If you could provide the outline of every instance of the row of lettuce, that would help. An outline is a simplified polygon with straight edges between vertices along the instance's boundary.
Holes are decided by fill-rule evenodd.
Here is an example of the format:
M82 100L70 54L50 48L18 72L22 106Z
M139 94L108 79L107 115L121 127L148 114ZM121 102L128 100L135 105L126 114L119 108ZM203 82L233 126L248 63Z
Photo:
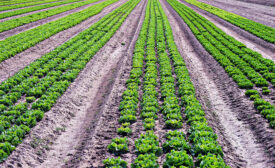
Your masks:
M21 3L27 3L32 2L37 0L10 0L8 1L2 1L0 2L0 6L11 5Z
M35 0L30 0L22 1L24 0L19 0L17 1L12 1L0 2L0 11L4 11L14 9L26 7L31 6L38 5L46 3L49 3L54 2L59 0L43 0L39 1Z
M200 2L196 0L184 0L187 2L198 7L215 15L243 29L268 42L275 44L275 29L273 28L262 24L251 20L233 13L231 13L227 11L221 9L210 5L205 3Z
M78 75L79 73L93 57L99 49L103 47L118 29L138 2L131 0L107 15L87 29L76 36L32 63L7 80L0 84L0 161L5 160L8 156L23 139L25 135L29 132L31 127L35 126L37 122L43 118L44 113L50 110L56 102L58 98L62 95Z
M275 65L273 61L268 59L263 58L260 54L249 49L243 44L239 42L232 37L228 35L209 21L203 17L198 14L194 11L183 4L175 0L167 0L170 5L174 8L191 30L195 36L202 45L219 63L225 70L232 79L237 83L240 88L248 90L246 96L250 96L250 99L254 101L254 104L257 109L269 122L271 127L275 129L275 107L269 102L261 98L260 93L258 92L256 87L262 87L262 94L269 94L271 91L268 89L275 86ZM256 90L251 90L254 88Z
M158 0L149 0L147 6L144 22L138 39L136 43L133 59L132 68L130 72L130 78L126 81L127 88L123 94L119 109L121 115L119 119L121 126L117 131L120 137L114 138L108 147L108 150L116 155L120 155L129 152L129 142L128 138L131 138L131 124L137 121L137 114L142 119L143 125L143 130L139 138L135 140L135 153L138 155L131 165L132 168L158 168L162 164L164 168L175 167L207 167L211 166L222 167L227 167L223 160L223 153L221 148L217 141L217 136L208 125L204 113L200 104L195 95L195 90L190 78L183 59L179 53L173 39L172 31L167 18ZM127 167L127 162L119 158L109 158L103 161L105 167ZM155 124L158 119L159 121L164 120L164 125L158 125L159 129L166 130L165 142L160 145L158 136L155 132ZM182 130L183 122L186 122L191 126L186 136ZM165 157L164 163L159 163L158 157L162 156L162 153ZM183 119L182 108L184 109L185 116ZM142 95L139 100L139 89ZM158 94L158 87L160 91ZM162 115L157 114L162 113Z
M57 6L66 4L80 1L82 0L66 0L64 1L60 1L52 3L36 6L31 7L27 8L20 9L6 12L2 13L1 12L0 19L1 19L9 17L18 15L27 13L35 11L44 9Z
M60 7L52 9L45 11L40 12L25 16L18 18L13 19L2 22L0 22L0 32L2 32L10 30L26 24L40 20L55 15L68 11L74 9L78 8L82 6L87 5L91 3L97 2L99 0L86 0L88 1L83 1Z
M4 40L0 41L0 63L5 60L16 55L17 54L31 47L36 45L38 43L62 31L72 27L78 24L92 16L93 16L99 13L106 7L118 1L119 0L107 0L105 1L97 4L87 8L79 12L74 13L67 16L51 22L44 24L32 29L23 32L9 37ZM88 0L90 4L91 2L95 2L97 0Z

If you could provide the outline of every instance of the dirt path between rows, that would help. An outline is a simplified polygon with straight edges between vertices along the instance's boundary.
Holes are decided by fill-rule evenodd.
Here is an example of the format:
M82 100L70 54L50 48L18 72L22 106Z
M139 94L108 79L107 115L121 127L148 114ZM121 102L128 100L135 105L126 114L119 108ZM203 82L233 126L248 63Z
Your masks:
M229 0L225 1L221 0L198 0L198 1L206 3L222 9L236 14L247 18L255 21L275 28L275 7L266 6L255 4L247 3L234 0Z
M50 22L55 21L59 19L67 16L73 13L79 12L92 6L100 3L106 0L102 0L86 5L82 6L78 8L73 9L59 14L51 16L47 18L43 19L33 22L26 24L4 32L0 33L0 40L4 40L9 37L26 31L37 27Z
M84 1L84 0L80 1L64 4L60 5L47 8L43 9L30 12L22 14L9 17L1 19L0 18L0 23L5 21L14 19L29 15L45 11L52 9L53 9L65 6L72 4L73 4Z
M261 1L257 0L237 0L237 1L250 3L255 4L259 4L268 6L272 6L275 7L275 1L273 0L259 0Z
M46 113L44 119L33 128L31 132L17 148L1 166L2 167L71 167L90 167L93 162L90 159L92 150L90 144L94 142L91 139L96 125L101 133L105 131L101 124L105 124L107 126L111 126L111 122L115 122L113 111L117 109L119 104L121 95L125 87L125 82L128 77L129 72L131 68L131 58L135 43L143 20L145 3L146 1L143 0L128 17L119 29L111 39L94 57L71 85L62 97L60 97L52 109ZM69 166L64 164L78 156L81 162L76 161L70 162ZM110 122L106 122L107 119L106 115L112 116L109 119Z
M275 159L274 155L275 143L275 134L274 130L270 129L266 120L261 117L261 115L256 112L251 101L247 100L244 95L244 91L239 89L233 80L229 77L221 66L214 60L212 56L208 54L197 40L188 27L180 17L165 0L161 0L161 2L172 26L174 37L179 50L184 58L192 80L196 89L197 96L206 113L206 117L210 126L212 126L218 135L218 141L222 147L225 155L224 158L227 164L234 168L240 167L255 168L273 168Z
M118 119L120 114L118 109L122 94L125 89L125 85L126 81L129 77L129 73L131 69L132 61L132 54L134 50L134 46L139 34L144 18L145 13L145 9L147 1L142 0L134 10L126 21L124 28L124 24L121 31L127 32L128 40L126 41L127 47L124 51L117 51L120 56L118 68L118 72L116 78L113 82L113 87L110 93L103 106L98 109L101 113L96 117L98 121L95 126L95 120L89 120L88 123L89 129L85 133L83 138L78 142L79 146L76 153L74 154L66 164L61 167L66 168L75 168L94 167L98 167L102 166L102 160L106 159L110 155L107 151L107 145L110 143L111 139L117 136L116 128L118 128ZM129 163L131 163L133 159L129 153L121 157ZM117 34L114 38L119 38L121 34ZM90 111L97 107L93 105ZM133 148L134 141L132 141L131 143ZM130 31L127 31L130 25Z
M187 3L183 0L179 0L187 6L191 8L199 14L216 25L216 26L229 35L233 37L244 44L249 48L257 52L258 52L265 58L275 61L275 45L265 41L240 28L214 15L195 6Z
M96 15L91 17L79 24L66 30L62 31L58 33L30 48L16 55L15 56L0 63L0 83L12 76L17 72L37 59L41 57L55 48L60 45L67 41L93 24L99 20L104 16L127 1L128 0L122 0L108 6L104 8L100 13Z

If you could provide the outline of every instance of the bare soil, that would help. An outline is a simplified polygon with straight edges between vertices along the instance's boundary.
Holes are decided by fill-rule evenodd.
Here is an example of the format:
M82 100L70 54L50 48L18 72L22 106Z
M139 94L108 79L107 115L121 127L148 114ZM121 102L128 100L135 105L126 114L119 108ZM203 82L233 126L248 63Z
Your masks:
M271 0L259 0L261 1L257 0L238 0L238 1L250 3L255 4L259 4L268 6L272 6L275 7L275 1Z
M0 40L5 40L6 38L20 33L34 28L47 23L57 20L66 16L73 13L79 12L90 7L94 5L102 2L104 0L102 0L86 5L82 6L78 8L73 9L59 14L48 17L44 19L43 19L33 22L26 24L4 32L0 33Z
M103 9L100 13L96 15L91 17L77 25L66 30L62 31L58 33L30 48L16 55L15 56L0 63L0 82L2 82L12 76L17 72L37 59L41 57L55 48L60 45L67 41L93 24L99 20L107 14L124 3L127 0L124 0L117 2Z
M200 1L217 7L222 9L239 15L247 18L274 28L275 26L275 5L271 6L264 6L259 4L255 4L243 2L240 2L244 0L225 0L227 1L221 0L198 0ZM261 3L259 2L266 2L263 0L250 0ZM275 2L275 1L271 0L274 4Z
M132 64L132 55L144 18L147 0L141 0L112 38L106 44L93 58L61 97L50 111L46 113L42 121L37 124L25 138L24 140L0 167L27 167L50 168L54 167L71 168L102 167L102 160L113 156L107 150L107 146L117 135L119 112L118 108ZM165 0L159 0L171 24L175 41L179 50L185 61L196 90L196 95L203 107L209 124L218 136L218 141L224 152L224 158L226 163L233 168L275 168L275 131L270 128L268 123L253 107L253 102L246 97L243 90L239 89L236 84L216 61L201 45L181 18ZM93 24L105 15L127 1L122 0L105 8L102 12L71 28L57 34L29 49L5 61L0 64L0 82L5 80L35 60L76 35ZM259 52L265 57L274 60L274 51L254 37L250 39L247 35L239 35L245 33L228 23L196 9L198 13L204 16L223 30L252 49ZM142 121L139 117L137 122L132 125L133 134L130 139L129 148L130 152L120 156L130 164L136 157L134 147L134 140L139 137L140 133L144 133L142 126ZM159 119L156 123L155 132L161 144L165 141L164 136L165 132L162 114L158 113ZM189 126L184 122L184 127L180 130L186 133ZM165 159L165 154L157 160L161 165ZM143 92L139 92L140 99ZM162 103L159 94L159 103ZM156 87L159 92L160 85Z
M91 128L87 130L83 139L79 142L79 146L76 153L70 159L66 164L61 167L65 168L78 167L76 168L85 167L98 167L103 166L101 161L105 159L110 155L107 151L107 145L110 143L111 139L117 136L116 128L118 128L118 123L119 113L118 109L122 94L125 89L125 82L129 77L129 73L131 69L132 59L132 54L134 50L135 41L137 40L142 23L144 18L146 1L142 0L134 10L126 21L125 23L125 27L120 27L125 31L129 26L134 28L129 32L128 37L132 37L128 39L128 45L124 56L121 56L118 71L116 78L113 82L114 83L113 88L109 96L104 105L100 110L102 112L99 117L97 117L98 122L97 126L90 124ZM130 148L130 153L123 155L122 158L130 163L133 161L132 154L134 151L134 141L130 141L129 150ZM135 123L133 126L133 130L134 134L133 137L137 137L139 135L139 131L142 127L142 123ZM96 122L93 119L91 122L92 123ZM119 33L117 37L119 37Z
M3 22L9 20L14 19L25 16L41 12L46 11L48 10L57 8L65 6L76 3L80 2L82 1L77 1L79 2L74 2L61 5L56 6L43 9L30 12L18 15L17 15L10 17L2 19L0 19L0 22Z
M131 58L134 46L136 40L143 21L145 5L146 1L143 0L128 17L114 36L94 57L71 85L62 97L60 97L55 105L50 111L46 113L44 119L33 128L30 133L17 148L0 167L63 167L90 167L94 163L91 159L94 147L92 138L103 138L103 140L110 139L114 135L105 132L105 128L110 126L118 121L114 119L118 112L117 110L121 95L125 88L125 82L128 77L131 65Z
M275 61L275 45L265 41L250 33L216 16L193 5L187 3L183 0L179 0L187 6L191 8L204 17L213 23L219 28L229 35L233 37L244 44L249 48L257 52L258 52L265 58Z
M196 88L197 96L205 111L209 124L213 127L219 138L218 140L224 151L227 164L233 167L260 167L275 167L274 163L275 159L274 155L275 141L275 134L274 130L270 129L266 120L259 114L256 111L253 107L252 102L245 97L243 90L240 90L233 80L229 77L221 66L214 60L212 56L208 54L197 40L188 27L180 17L170 6L166 1L162 0L161 1L170 22L171 23L176 43L187 64L188 69L192 80Z

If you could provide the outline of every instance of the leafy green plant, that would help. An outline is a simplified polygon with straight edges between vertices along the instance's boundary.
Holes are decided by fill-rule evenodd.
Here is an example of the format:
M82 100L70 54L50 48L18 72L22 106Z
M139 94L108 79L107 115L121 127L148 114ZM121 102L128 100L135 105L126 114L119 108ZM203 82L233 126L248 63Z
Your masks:
M128 136L132 134L132 131L130 127L129 129L130 123L123 123L121 127L117 129L118 134L125 136Z
M105 160L103 162L105 168L126 168L127 166L127 162L123 160L119 157L117 158L108 158Z
M128 147L128 143L129 143L127 138L114 138L116 139L112 139L112 142L108 145L107 149L108 147L109 152L113 153L117 155L125 153L129 151Z
M131 166L133 168L159 168L158 162L157 161L157 157L153 154L142 154L140 155L139 155Z
M196 166L202 168L216 167L221 168L228 168L230 167L226 165L223 160L221 156L217 155L215 155L208 153L210 154L204 155L200 155L197 160L196 162Z
M162 154L162 151L160 147L159 146L158 137L151 131L147 131L145 134L141 134L139 138L135 141L135 145L137 153L140 154L148 154L152 153L158 156Z
M26 102L31 103L35 101L37 99L33 96L29 97L26 97Z
M183 150L189 151L191 148L189 144L188 144L183 136L179 136L181 137L174 137L168 140L162 145L163 149L163 151L167 153L168 152L172 150L181 151L185 151Z
M164 168L176 167L178 168L182 166L189 167L189 168L193 168L193 162L192 157L187 154L186 151L178 151L172 150L171 152L166 155L166 159L163 165Z

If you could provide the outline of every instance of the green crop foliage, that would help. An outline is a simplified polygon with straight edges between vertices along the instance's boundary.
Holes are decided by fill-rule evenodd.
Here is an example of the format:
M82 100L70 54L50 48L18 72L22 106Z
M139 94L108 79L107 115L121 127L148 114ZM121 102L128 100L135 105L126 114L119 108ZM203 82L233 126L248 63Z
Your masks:
M228 74L237 84L241 89L251 89L256 86L264 88L274 84L274 79L275 65L273 61L268 59L263 58L260 54L246 47L246 46L227 34L217 27L207 19L201 16L191 9L183 4L175 0L166 0L174 9L180 16L191 30L197 39L208 52L210 54L214 57L225 70ZM254 94L255 91L247 91L246 95L257 104L258 100L262 97L258 94ZM263 115L269 122L271 127L274 128L275 121L273 117L275 113L267 115ZM205 120L201 117L193 117L188 119L189 123L196 121L201 121ZM269 90L265 90L262 94L269 94ZM189 2L195 3L195 0L186 0ZM188 97L184 96L183 98L185 104L185 102ZM265 102L267 105L268 103L266 100ZM274 111L275 109L271 110Z
M166 159L163 166L165 168L175 167L179 167L183 166L191 168L193 167L193 161L192 157L187 154L186 151L178 151L172 150L171 152L167 154Z
M216 7L210 5L205 3L200 2L196 0L184 0L187 2L198 7L215 15L233 24L234 25L239 27L243 29L268 42L275 44L275 29L273 28L262 24L251 20L233 13L226 11Z
M119 0L108 0L101 3L92 6L79 12L74 13L67 16L51 22L44 24L32 29L23 32L9 37L4 40L0 41L0 62L1 62L31 47L44 40L61 31L65 30L78 24L92 16L96 15L100 12L107 6L118 1ZM89 0L89 2L96 2L93 0ZM3 26L3 29L6 29L7 26ZM72 6L76 6L78 4L72 4ZM6 22L12 22L12 20L10 20ZM55 12L59 10L57 10L52 11Z
M131 168L159 168L158 162L157 161L157 157L153 154L141 154L141 156L140 154L131 166Z
M110 13L88 28L60 46L33 62L5 81L0 84L0 108L1 112L0 117L0 160L4 161L10 153L14 150L16 146L22 142L24 137L36 123L43 119L44 113L50 110L56 102L59 97L64 93L80 72L93 57L107 42L114 34L122 24L129 14L140 1L130 0ZM17 103L20 99L26 97L26 103ZM110 3L115 1L109 1Z
M119 157L117 158L109 158L103 161L104 167L107 168L126 168L127 166L127 162L123 160Z
M79 0L67 0L65 1L57 2L43 5L37 6L26 8L20 9L13 11L9 12L1 13L0 18L1 19L13 16L22 14L35 11L48 8L60 5L62 5L66 4L81 1ZM57 9L58 8L54 9L57 10ZM50 10L46 11L49 12L49 11ZM41 12L40 13L41 15Z
M108 147L109 152L114 153L116 155L118 155L126 153L129 151L128 147L128 143L129 143L127 138L116 138L111 140L113 141L108 145L107 149Z
M13 9L26 7L36 5L47 3L49 3L57 1L58 0L43 0L39 1L35 0L19 0L15 1L7 1L5 2L1 1L0 4L4 6L2 6L0 7L0 11L4 11ZM32 1L36 1L37 2L32 2Z

